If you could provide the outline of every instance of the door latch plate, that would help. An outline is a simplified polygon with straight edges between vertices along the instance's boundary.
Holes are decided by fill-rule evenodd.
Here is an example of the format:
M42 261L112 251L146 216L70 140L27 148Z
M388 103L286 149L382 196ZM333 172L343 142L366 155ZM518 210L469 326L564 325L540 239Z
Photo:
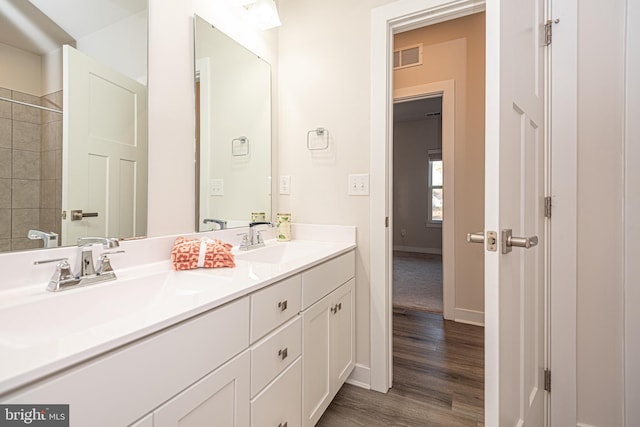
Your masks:
M497 250L497 232L493 231L487 231L486 234L486 250L496 252Z

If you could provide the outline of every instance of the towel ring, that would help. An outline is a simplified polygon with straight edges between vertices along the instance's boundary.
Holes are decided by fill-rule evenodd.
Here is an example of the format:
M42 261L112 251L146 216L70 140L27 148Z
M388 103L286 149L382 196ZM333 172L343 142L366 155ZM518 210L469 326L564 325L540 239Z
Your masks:
M315 129L307 132L307 148L312 151L315 150L323 150L329 148L329 131L325 128L319 127ZM323 144L315 146L312 142L312 140L319 140ZM315 138L313 137L315 133Z

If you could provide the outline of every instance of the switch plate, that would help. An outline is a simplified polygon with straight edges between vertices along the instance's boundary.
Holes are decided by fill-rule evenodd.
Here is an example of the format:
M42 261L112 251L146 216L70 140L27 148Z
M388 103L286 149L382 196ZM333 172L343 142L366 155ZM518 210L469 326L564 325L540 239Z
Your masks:
M212 196L223 196L224 194L224 180L222 179L210 179L209 184L210 188L209 189L209 194Z
M360 196L369 195L369 174L349 174L348 177L348 195L358 195Z
M279 187L279 193L282 195L290 195L291 187L291 177L289 176L280 176Z

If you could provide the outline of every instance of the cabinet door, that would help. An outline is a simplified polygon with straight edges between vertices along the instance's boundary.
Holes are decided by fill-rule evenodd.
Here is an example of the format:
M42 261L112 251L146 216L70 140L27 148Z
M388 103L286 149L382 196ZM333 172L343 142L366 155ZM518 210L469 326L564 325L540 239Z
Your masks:
M355 305L354 285L355 279L351 280L336 290L331 296L332 305L331 309L331 338L332 372L331 377L334 396L347 379L355 365L355 316L354 303Z
M251 427L300 427L301 423L301 359L299 358L290 366L277 378L258 395L251 403Z
M314 426L333 398L330 377L331 370L330 343L331 322L330 299L330 294L302 313L303 319L303 426Z
M203 378L159 408L154 413L154 427L199 427L208 425L219 427L249 427L250 400L249 402L250 384L249 372L250 368L250 357L249 350L245 352Z

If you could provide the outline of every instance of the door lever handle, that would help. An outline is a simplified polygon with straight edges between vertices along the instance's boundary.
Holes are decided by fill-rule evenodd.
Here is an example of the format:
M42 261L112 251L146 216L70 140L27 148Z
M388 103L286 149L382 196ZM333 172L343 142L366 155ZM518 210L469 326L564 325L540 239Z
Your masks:
M529 237L516 237L512 236L512 229L506 229L502 231L502 253L506 254L511 252L513 247L520 247L528 249L537 245L538 243L538 237L534 235Z
M485 239L484 233L481 231L482 232L467 233L467 238L466 238L468 243L484 243Z

